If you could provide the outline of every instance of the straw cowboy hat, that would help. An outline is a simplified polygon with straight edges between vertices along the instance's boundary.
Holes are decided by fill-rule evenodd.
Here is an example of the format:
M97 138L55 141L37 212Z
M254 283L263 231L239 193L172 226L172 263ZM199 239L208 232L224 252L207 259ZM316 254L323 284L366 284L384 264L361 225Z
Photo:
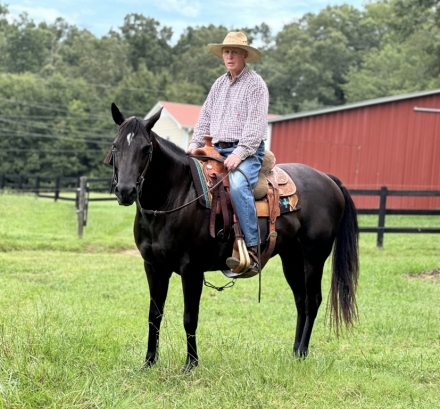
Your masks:
M208 44L209 50L215 55L222 58L222 51L223 47L235 47L240 48L248 52L248 56L245 62L252 63L258 61L262 56L259 50L248 45L247 38L245 34L241 32L229 32L225 38L222 44Z

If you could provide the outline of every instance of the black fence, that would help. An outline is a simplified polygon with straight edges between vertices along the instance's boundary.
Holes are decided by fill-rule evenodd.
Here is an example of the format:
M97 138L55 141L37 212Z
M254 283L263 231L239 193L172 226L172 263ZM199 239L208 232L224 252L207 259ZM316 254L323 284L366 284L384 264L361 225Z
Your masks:
M385 224L386 215L440 215L440 209L393 209L387 208L387 199L389 196L426 197L440 197L440 190L389 190L385 185L379 190L348 190L352 196L379 196L379 208L368 208L357 209L357 214L372 215L378 215L378 227L360 227L360 232L364 232L377 233L377 247L383 247L384 235L386 233L440 233L440 222L438 227L420 227L416 228L410 227L386 227Z
M56 200L77 201L77 197L62 195L68 193L77 193L80 186L81 177L54 177L0 174L0 190L5 189L9 189L24 192L35 193L38 197L49 198ZM110 192L110 187L111 179L107 178L87 178L87 192L103 193ZM107 198L98 197L96 198L89 198L89 201L98 201L115 200L115 195Z
M383 247L384 233L440 233L440 218L438 227L385 227L386 215L440 215L440 209L395 209L387 208L387 198L391 196L434 197L440 197L440 190L389 190L385 185L379 189L368 190L364 189L349 189L349 193L353 196L374 196L379 197L379 208L361 208L356 210L359 215L378 215L378 227L360 227L360 232L377 233L377 247ZM8 189L35 193L38 197L49 198L56 200L64 200L75 201L78 210L80 206L80 192L81 178L31 176L21 175L12 175L0 174L0 190L7 188ZM111 178L87 178L86 187L84 226L86 225L88 203L94 201L112 201L116 199L114 195L107 197L90 197L90 192L105 193L110 191ZM62 196L68 192L75 193L75 196Z

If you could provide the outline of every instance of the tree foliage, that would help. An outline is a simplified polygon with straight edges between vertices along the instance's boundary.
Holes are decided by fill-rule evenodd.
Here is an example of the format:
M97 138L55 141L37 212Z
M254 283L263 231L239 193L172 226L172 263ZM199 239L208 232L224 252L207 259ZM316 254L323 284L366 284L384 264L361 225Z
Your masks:
M212 55L206 46L210 43L221 43L230 28L212 25L187 27L176 43L172 43L173 29L147 16L134 13L121 18L121 27L99 38L87 30L81 30L60 18L50 23L36 24L26 13L13 20L6 5L0 4L0 173L10 173L70 176L107 174L101 164L103 155L115 132L109 109L111 103L116 102L127 113L143 116L160 100L198 104L202 104L214 80L225 72L222 60ZM287 24L274 36L267 25L234 28L245 32L249 41L263 52L263 58L252 66L267 82L270 93L270 113L285 114L368 99L440 87L440 8L437 0L381 0L367 3L361 11L348 5L326 7L316 14L310 13Z

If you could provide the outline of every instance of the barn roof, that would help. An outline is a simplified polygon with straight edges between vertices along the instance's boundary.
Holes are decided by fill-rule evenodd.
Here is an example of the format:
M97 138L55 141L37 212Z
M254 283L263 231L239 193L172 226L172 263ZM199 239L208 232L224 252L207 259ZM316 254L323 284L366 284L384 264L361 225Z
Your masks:
M271 123L288 120L331 113L340 111L344 111L352 109L361 108L381 104L390 103L398 101L421 97L438 94L440 93L440 89L435 89L433 90L416 92L392 96L373 99L358 102L339 106L319 109L310 111L306 111L297 113L284 115L268 118L268 122Z

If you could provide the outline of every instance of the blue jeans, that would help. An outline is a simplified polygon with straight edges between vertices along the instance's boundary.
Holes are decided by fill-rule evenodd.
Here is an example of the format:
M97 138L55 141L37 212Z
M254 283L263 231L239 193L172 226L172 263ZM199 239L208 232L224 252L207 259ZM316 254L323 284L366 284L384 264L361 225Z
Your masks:
M257 224L258 222L253 195L253 191L258 180L258 176L262 163L265 151L264 140L260 145L255 154L246 158L245 160L241 162L237 169L233 170L229 175L230 193L245 241L247 247L256 246L260 243ZM236 146L224 149L214 146L217 151L223 156L228 157L234 150ZM250 187L247 179L241 172L247 176L250 182Z

